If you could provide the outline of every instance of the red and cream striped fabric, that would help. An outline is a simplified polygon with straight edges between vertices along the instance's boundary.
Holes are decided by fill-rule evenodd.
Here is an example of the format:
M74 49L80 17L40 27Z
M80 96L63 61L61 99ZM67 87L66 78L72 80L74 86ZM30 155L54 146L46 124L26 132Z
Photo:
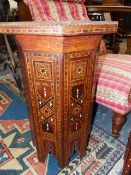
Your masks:
M62 0L64 1L58 0L24 0L25 2L29 7L32 17L33 20L36 21L82 21L80 20L85 21L89 20L86 9L84 3L85 0Z
M96 102L105 106L109 108L113 111L124 115L124 114L128 113L131 109L131 104L129 101L128 103L128 98L131 91L131 57L130 55L114 54L105 54L107 55L100 56L98 60L98 66L96 74L97 84L96 98Z

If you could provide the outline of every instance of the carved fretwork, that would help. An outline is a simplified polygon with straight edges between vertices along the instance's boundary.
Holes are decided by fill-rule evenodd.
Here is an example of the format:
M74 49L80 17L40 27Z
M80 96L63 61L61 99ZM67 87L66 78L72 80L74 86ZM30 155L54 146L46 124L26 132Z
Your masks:
M53 154L53 148L51 144L47 143L47 150L48 154Z
M71 141L71 143L70 152L74 153L75 152L79 150L80 150L80 137L78 137L78 138Z

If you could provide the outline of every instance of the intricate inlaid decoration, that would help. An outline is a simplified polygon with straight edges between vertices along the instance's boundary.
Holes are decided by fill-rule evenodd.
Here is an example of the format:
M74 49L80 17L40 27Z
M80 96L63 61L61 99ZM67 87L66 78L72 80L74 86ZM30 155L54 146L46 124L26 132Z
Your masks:
M38 95L38 106L39 108L43 106L45 103Z
M87 35L88 34L96 34L111 33L116 32L118 27L118 23L116 22L112 22L110 23L105 21L101 21L101 24L98 20L98 22L84 21L85 22L81 21L77 22L78 21L73 22L73 21L64 22L60 21L61 22L56 21L52 22L48 22L44 21L44 23L42 22L23 22L25 23L17 22L13 23L13 22L10 23L4 22L0 24L0 33L15 34L24 34L47 35L63 35L63 36L83 34Z
M37 81L36 84L37 88L36 86L37 89L39 98L40 98L44 101L46 101L52 98L53 96L53 85L50 83L43 83L43 81Z
M54 105L53 88L53 84L49 83L51 82L44 83L43 81L39 80L40 81L36 81L36 86L38 101L38 113L40 122L42 122L46 120L46 123L48 118L48 124L46 126L50 125L51 123L54 127L55 126L54 109ZM43 130L46 132L51 131L53 132L53 130L51 130L51 129L53 127L49 127L50 129L50 130L49 130L48 129L48 126L47 129L46 129ZM45 125L46 124L41 124L43 129L43 125L44 125L44 128L45 128Z
M55 125L55 115L52 115L48 120L54 127Z
M81 129L81 122L78 120L77 120L72 124L71 128L71 132L77 131L77 130Z
M38 78L42 78L44 80L52 80L52 63L48 62L43 62L45 61L41 62L35 61L34 63L35 77Z
M53 111L54 109L54 99L50 100L47 104Z
M49 117L54 114L54 111L46 105L44 105L44 106L39 109L39 110L43 116L43 119L45 119Z
M82 109L83 109L80 105L76 104L75 103L73 107L72 105L71 111L71 115L72 114L75 116L82 116L82 112L83 114Z
M83 116L84 116L83 112L80 112L78 116L75 116L71 115L70 118L71 123L72 122L76 120L83 120Z
M85 99L83 95L78 101L78 103L82 106L84 106Z
M89 51L84 51L80 52L82 51L71 53L69 53L65 54L65 59L70 59L74 58L85 57L89 56L92 52L91 50Z
M44 132L53 133L54 133L54 127L55 126L51 125L52 124L47 121L46 121L42 123L42 129Z
M72 65L72 78L73 80L81 78L84 78L86 76L87 66L87 61L76 61L78 62L73 62Z
M72 89L71 93L73 98L76 100L77 100L84 95L84 84L78 84L80 85L73 86ZM82 102L82 101L81 100L81 102Z
M82 122L84 118L84 112L85 96L85 89L84 82L79 83L81 82L77 83L79 84L73 84L71 90L71 98L70 113L71 130L71 132L74 132L80 129L81 127Z
M36 57L38 60L38 57L43 57L47 59L50 58L48 59L53 59L53 58L57 59L58 58L59 59L61 55L62 57L62 54L60 53L55 53L43 51L40 51L38 52L34 50L29 50L27 51L28 50L24 51L24 52L27 57L31 57L32 59Z

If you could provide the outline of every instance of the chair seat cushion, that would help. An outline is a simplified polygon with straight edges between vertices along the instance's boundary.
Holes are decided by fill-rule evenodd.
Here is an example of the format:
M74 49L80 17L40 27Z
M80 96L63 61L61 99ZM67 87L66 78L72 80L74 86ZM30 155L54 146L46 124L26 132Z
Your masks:
M32 17L33 20L36 21L85 21L90 19L88 18L86 8L84 4L84 0L24 0L24 1L29 7Z
M109 108L113 111L118 113L124 115L130 111L131 109L131 102L129 102L129 96L131 92L131 57L130 55L112 54L105 54L107 55L100 56L98 60L98 64L96 74L96 82L97 80L96 86L97 84L96 93L96 102L105 106Z

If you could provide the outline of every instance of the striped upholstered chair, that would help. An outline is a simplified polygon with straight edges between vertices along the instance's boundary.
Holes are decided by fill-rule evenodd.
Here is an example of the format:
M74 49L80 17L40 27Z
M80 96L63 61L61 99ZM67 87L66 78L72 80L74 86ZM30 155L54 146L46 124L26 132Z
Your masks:
M98 67L96 71L96 77L97 83L96 81L97 86L96 93L96 102L101 104L111 109L114 113L112 125L113 126L113 130L112 132L114 136L118 136L122 126L124 124L125 120L125 116L131 109L131 56L127 55L113 54L106 54L106 51L105 46L103 41L100 47L100 54L104 54L100 56L99 55L98 63ZM85 21L89 20L86 9L84 5L85 0L24 0L29 7L32 17L33 20L38 21L53 21L51 20L60 21Z
M85 0L23 0L29 7L32 18L32 20L37 21L85 21L89 20L88 16L87 15L86 8L84 4Z
M131 55L119 54L107 54L106 51L105 47L103 42L102 41L101 46L100 53L103 53L99 56L98 61L98 65L96 71L96 97L95 101L100 104L107 107L113 111L114 113L112 120L112 133L115 137L119 136L120 131L122 127L126 120L126 116L131 110Z

